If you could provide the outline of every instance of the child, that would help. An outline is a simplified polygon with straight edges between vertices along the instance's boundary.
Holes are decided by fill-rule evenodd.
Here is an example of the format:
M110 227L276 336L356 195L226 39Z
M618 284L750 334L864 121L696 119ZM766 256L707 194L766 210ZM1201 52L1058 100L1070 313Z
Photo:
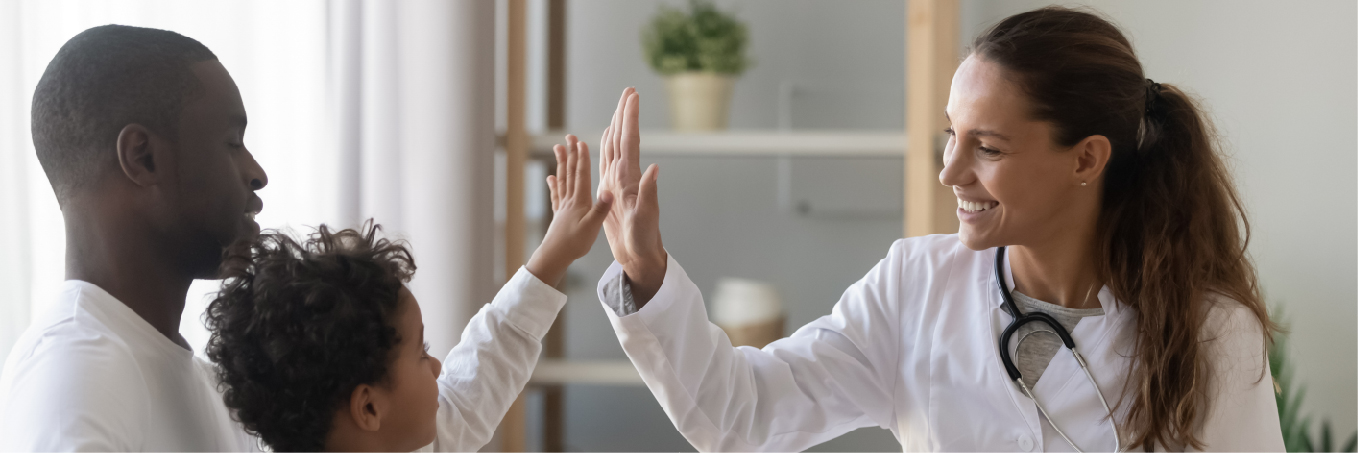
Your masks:
M541 341L567 297L552 287L560 281L568 265L589 251L612 202L611 194L602 194L598 203L592 203L588 146L567 135L568 146L555 146L559 174L547 177L554 215L543 242L529 261L471 321L444 364L427 354L419 302L404 285L416 270L412 256L403 244L378 237L379 226L334 232L323 226L301 243L284 234L265 234L254 244L253 257L230 278L208 309L207 322L212 334L207 351L225 391L224 401L244 427L275 451L412 451L423 447L449 451L475 451L482 447L528 380L541 350Z

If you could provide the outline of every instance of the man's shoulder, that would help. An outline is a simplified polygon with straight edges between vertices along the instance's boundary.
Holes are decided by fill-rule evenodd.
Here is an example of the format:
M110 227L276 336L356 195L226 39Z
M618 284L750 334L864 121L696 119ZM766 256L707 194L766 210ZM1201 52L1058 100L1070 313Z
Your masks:
M35 360L43 362L102 357L123 360L132 359L132 351L125 339L103 321L88 313L63 307L55 307L22 333L10 354L10 362L18 361L20 364ZM7 362L6 369L11 368Z
M136 368L137 358L127 341L99 317L79 308L79 295L63 294L63 300L42 314L17 340L6 361L3 373L4 386L0 391L12 393L30 391L36 386L46 387L51 381L60 380L64 382L83 381L117 382L121 378L133 378L138 372Z

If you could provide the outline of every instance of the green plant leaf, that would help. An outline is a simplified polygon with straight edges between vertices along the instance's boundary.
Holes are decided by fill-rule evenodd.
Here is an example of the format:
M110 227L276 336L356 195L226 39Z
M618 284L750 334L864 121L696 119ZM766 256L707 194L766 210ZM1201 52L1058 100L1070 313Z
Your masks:
M1269 345L1268 355L1271 374L1275 385L1275 398L1279 413L1279 419L1285 447L1289 452L1305 452L1316 451L1314 447L1319 446L1321 451L1333 451L1334 446L1331 427L1328 419L1322 421L1319 442L1313 441L1310 430L1312 418L1301 414L1301 407L1306 395L1306 385L1294 383L1293 369L1289 361L1286 335L1280 333L1275 335L1273 343ZM1271 318L1279 325L1286 326L1282 308L1274 305L1270 310ZM1356 451L1358 447L1358 432L1353 432L1341 451Z
M642 46L646 60L655 71L663 75L669 75L689 71L705 71L726 74L740 74L751 64L745 53L747 42L746 26L731 15L720 11L708 0L690 0L688 12L662 5L649 24L641 30Z

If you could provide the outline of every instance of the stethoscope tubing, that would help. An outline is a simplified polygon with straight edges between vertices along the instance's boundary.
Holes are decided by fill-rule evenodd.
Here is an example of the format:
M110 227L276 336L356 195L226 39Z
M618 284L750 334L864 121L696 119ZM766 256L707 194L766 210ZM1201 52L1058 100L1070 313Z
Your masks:
M1009 351L1010 338L1023 325L1034 322L1046 323L1060 338L1063 344L1072 354L1094 388L1099 399L1108 414L1115 438L1115 451L1120 451L1120 433L1109 406L1090 370L1087 362L1077 350L1072 336L1057 320L1048 314L1040 312L1022 313L1014 301L1003 274L1003 265L1006 247L1002 246L997 248L995 263L995 275L1005 306L1014 318L1004 330L999 340L999 354L1007 374L1020 388L1025 395L1033 402L1055 431L1078 452L1084 453L1064 432L1033 395L1028 385L1022 378L1022 374L1015 365Z

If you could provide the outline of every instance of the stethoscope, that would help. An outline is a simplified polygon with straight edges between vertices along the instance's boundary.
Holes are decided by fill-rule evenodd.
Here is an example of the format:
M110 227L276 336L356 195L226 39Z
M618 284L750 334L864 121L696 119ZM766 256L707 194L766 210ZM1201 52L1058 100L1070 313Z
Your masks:
M999 353L1004 366L1010 378L1016 382L1026 396L1032 400L1053 428L1078 452L1084 453L1062 430L1033 395L1028 385L1024 381L1021 373L1014 364L1008 347L1010 338L1021 326L1033 322L1046 323L1060 338L1065 347L1070 351L1094 388L1109 417L1109 421L1112 426L1115 438L1115 451L1120 451L1120 436L1110 408L1089 369L1087 362L1077 350L1073 339L1068 331L1054 318L1046 313L1036 312L1025 314L1020 312L1011 295L1002 272L1005 250L1002 246L997 249L995 264L995 274L1005 306L1015 318L1004 330L999 340ZM1021 337L1019 344L1025 339Z

